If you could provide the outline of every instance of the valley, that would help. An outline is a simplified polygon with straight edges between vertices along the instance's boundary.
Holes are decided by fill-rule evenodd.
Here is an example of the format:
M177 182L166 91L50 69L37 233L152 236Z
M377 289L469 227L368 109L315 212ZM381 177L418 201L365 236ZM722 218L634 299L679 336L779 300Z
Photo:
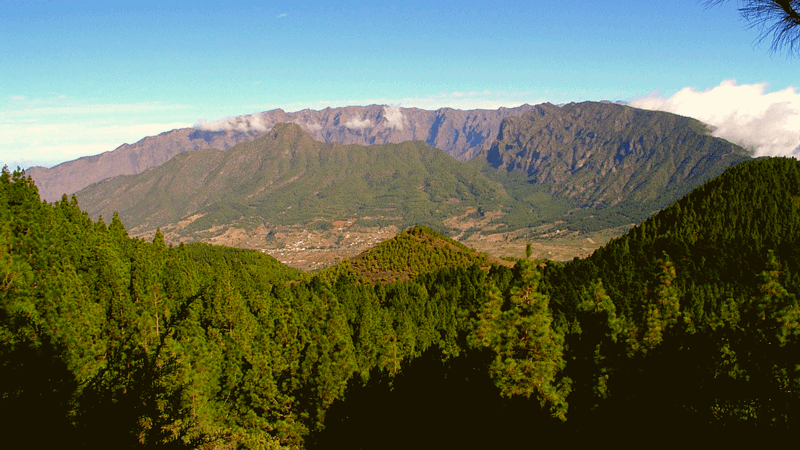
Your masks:
M566 221L549 221L528 228L504 229L502 212L467 208L444 218L460 242L424 225L401 229L386 223L392 216L344 216L297 225L217 225L198 230L193 239L217 244L164 245L184 237L178 226L133 239L118 216L95 222L73 202L43 203L32 180L17 172L0 176L0 264L3 346L1 424L7 432L26 428L34 415L64 442L95 448L114 441L130 446L166 444L194 448L337 448L350 445L376 449L388 433L403 434L401 449L425 435L452 442L450 432L424 427L442 422L467 445L479 440L490 446L502 435L512 449L530 440L530 427L553 430L578 442L602 432L629 433L632 426L645 440L673 422L706 436L740 431L795 434L800 379L795 376L800 345L800 259L800 165L796 160L775 158L745 162L729 169L637 225L591 231L570 229ZM203 219L194 214L178 222L185 229ZM48 448L57 444L45 435L35 443ZM523 258L527 241L533 258ZM420 416L420 404L433 413ZM490 255L521 256L500 260Z
M751 159L744 149L708 134L708 129L696 120L672 114L641 110L618 104L587 102L559 106L544 104L515 110L426 112L375 106L310 112L283 118L295 122L275 124L268 133L263 129L278 117L271 113L228 120L228 130L207 131L210 144L223 133L254 131L225 151L208 148L180 152L166 162L134 174L114 176L86 187L75 194L81 207L93 218L117 215L131 235L149 240L159 228L169 244L200 242L259 250L294 268L309 271L325 268L345 258L352 258L412 226L423 225L497 258L521 258L530 242L533 257L562 261L585 256L727 168ZM394 141L420 137L426 133L422 116L434 121L437 139ZM369 129L347 128L355 119L375 125ZM152 149L165 136L147 140ZM309 122L327 124L308 131ZM469 153L453 153L455 148L470 148ZM442 140L445 128L453 139ZM166 148L174 150L174 139Z
M393 225L382 227L363 227L355 224L355 219L324 222L330 226L322 226L316 221L317 227L293 225L260 226L251 230L233 226L215 231L219 234L198 240L201 242L238 248L258 250L293 268L308 272L324 269L346 258L353 258L388 239L394 238L401 230ZM507 258L519 259L524 257L527 243L531 243L532 258L568 261L576 257L584 258L613 238L624 234L631 226L621 226L589 232L575 231L558 228L563 222L540 225L534 228L507 232L494 232L490 229L453 236L455 240L478 251L500 259ZM162 229L166 243L176 245L182 242L180 235L170 227ZM135 236L148 240L152 239L155 229Z
M244 450L579 448L598 446L757 448L793 443L800 429L800 97L795 56L800 57L800 0L705 0L697 2L370 2L362 4L323 2L4 2L0 31L0 160L0 430L5 448Z

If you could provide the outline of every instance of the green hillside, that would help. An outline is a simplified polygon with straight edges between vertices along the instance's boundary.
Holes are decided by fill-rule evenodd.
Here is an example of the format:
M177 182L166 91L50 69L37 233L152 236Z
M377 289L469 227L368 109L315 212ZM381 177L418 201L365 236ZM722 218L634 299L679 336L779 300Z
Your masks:
M640 222L731 166L750 159L744 149L721 139L710 136L704 124L687 117L607 103L585 102L557 106L544 104L520 117L504 119L497 141L473 160L473 165L480 168L493 179L502 183L515 199L532 196L547 199L546 194L571 207L572 211L565 219L573 229L595 229Z
M374 282L378 281L384 283L414 279L420 276L458 267L465 268L475 265L487 268L494 264L512 266L513 263L495 258L478 252L426 227L416 226L403 231L396 236L361 254L351 260L349 266L367 280Z
M574 392L572 404L596 404L612 418L625 414L631 421L649 420L642 417L679 417L694 424L733 427L751 431L793 428L800 412L798 354L800 323L800 252L800 163L796 160L775 158L739 164L584 259L550 267L544 272L549 294L566 322L579 322L582 333L568 340L575 351L585 353L566 371L573 380L587 389L582 393ZM628 417L624 410L643 414L639 419Z
M329 225L332 221L355 218L366 224L394 225L402 229L417 224L441 227L445 218L462 215L475 208L495 209L512 201L498 184L490 182L477 171L457 161L445 153L418 142L369 146L327 144L315 141L295 124L279 124L270 134L251 142L240 144L226 152L207 150L180 154L165 164L136 176L117 177L89 187L76 194L91 216L108 216L118 210L122 219L132 230L150 230L187 220L186 226L172 229L184 236L203 236L203 232L213 233L214 227L235 225L251 229L263 224L278 225L311 224L320 219Z
M32 181L19 172L0 175L0 430L14 447L132 447L221 448L439 448L443 446L518 447L535 440L543 445L595 443L600 435L644 443L649 439L678 444L705 438L717 443L786 438L796 433L800 409L800 301L800 162L793 159L765 159L736 165L582 261L519 260L512 268L498 265L429 229L415 227L359 258L310 275L298 273L257 252L198 245L167 246L160 231L149 242L129 237L120 219L94 223L75 201L41 202Z
M169 242L211 241L240 229L242 239L221 239L221 243L273 251L309 238L304 229L314 230L322 247L345 251L340 244L347 232L334 232L337 223L350 223L363 233L382 228L400 230L420 224L463 240L471 236L518 232L535 237L534 228L543 225L580 232L592 232L638 223L727 168L750 158L742 148L708 135L704 126L695 120L667 113L641 110L614 104L590 102L560 106L541 104L522 117L507 117L500 126L499 139L469 163L462 163L420 141L368 146L318 143L294 124L278 124L273 131L254 141L242 143L225 152L208 149L179 154L165 164L134 176L121 176L99 182L76 194L91 217L109 217L116 211L134 235L150 235L160 227ZM272 237L281 232L285 239L279 242Z

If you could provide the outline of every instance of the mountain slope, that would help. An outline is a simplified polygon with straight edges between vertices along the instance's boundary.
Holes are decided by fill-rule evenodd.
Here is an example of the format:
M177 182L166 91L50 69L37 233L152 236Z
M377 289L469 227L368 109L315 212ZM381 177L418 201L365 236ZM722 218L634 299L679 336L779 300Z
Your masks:
M350 265L362 278L373 282L379 280L385 283L411 279L418 276L456 267L466 268L476 264L485 267L496 265L512 267L514 263L483 254L426 227L416 226L405 230L393 238L387 240L351 259ZM329 270L336 271L336 267Z
M124 144L113 151L103 153L98 155L82 157L50 168L36 167L29 168L25 173L34 179L43 199L50 201L59 201L64 193L70 195L93 183L113 176L137 174L151 167L156 167L163 164L176 155L183 152L211 148L216 148L226 150L238 143L252 140L264 133L251 132L234 132L224 133L185 128L162 133L156 136L147 137L132 145Z
M157 167L179 153L210 148L226 150L239 143L253 140L267 133L278 123L296 123L315 139L323 142L368 145L423 140L431 146L442 150L461 160L470 159L487 143L496 138L501 121L506 117L519 115L532 109L530 105L492 110L472 110L466 111L443 108L436 111L373 105L309 110L287 113L280 109L227 119L197 128L180 129L145 138L132 145L125 144L112 151L63 163L52 168L34 167L26 171L35 180L43 199L57 201L64 193L71 194L93 183L112 176L137 174L151 167Z
M569 407L597 409L599 413L585 421L605 431L617 424L647 430L678 421L749 434L792 429L800 412L800 380L797 376L797 357L800 346L800 261L797 250L800 245L800 162L791 158L773 158L743 163L723 173L584 259L547 267L545 274L546 289L566 323L581 322L568 341L573 352L584 355L568 365L567 374L579 388L572 392Z
M611 206L630 206L650 212L662 208L697 186L731 166L750 159L745 150L724 140L708 135L704 125L693 119L667 113L643 110L617 104L587 102L559 107L540 104L524 116L504 119L497 140L477 158L497 172L523 174L529 183L547 187L549 192L557 197L572 200L578 207L605 208Z
M608 233L592 236L577 235L631 226L732 165L749 159L744 150L725 141L708 136L699 121L667 113L646 111L619 105L589 102L562 106L538 105L523 117L507 117L500 127L499 138L469 163L461 163L420 141L371 147L321 143L296 124L278 126L268 135L226 151L208 149L179 154L167 163L136 176L119 177L101 182L80 192L81 203L93 216L119 213L134 235L150 235L160 226L170 240L187 239L273 251L291 247L294 255L311 247L316 251L349 249L343 256L352 257L380 240L412 225L427 225L496 256L521 256L526 242L533 242L536 257L552 257L553 238L570 237L569 251L561 259L587 255L609 238ZM305 269L334 262L321 255L315 266L302 265ZM280 257L285 264L294 258Z
M120 176L93 185L77 193L81 203L92 216L101 215L108 217L116 210L133 233L147 232L161 226L182 236L199 236L235 225L246 229L298 224L331 227L333 221L348 219L360 220L403 228L416 224L427 224L437 227L448 218L465 214L478 208L495 209L512 202L500 186L489 181L476 170L419 141L370 146L327 144L316 141L294 124L279 124L266 136L237 146L226 152L208 149L179 155L163 165L135 176Z

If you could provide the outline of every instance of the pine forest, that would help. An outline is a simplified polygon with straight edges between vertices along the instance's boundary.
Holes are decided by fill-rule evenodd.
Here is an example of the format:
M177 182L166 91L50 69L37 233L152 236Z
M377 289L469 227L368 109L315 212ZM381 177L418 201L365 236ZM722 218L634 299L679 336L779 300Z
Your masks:
M0 422L5 442L30 448L162 447L215 449L242 448L526 448L547 443L564 444L612 439L619 442L691 442L699 436L717 441L786 436L797 432L800 404L800 162L789 157L747 161L730 168L583 259L561 262L529 258L506 260L489 257L424 226L414 226L357 257L315 272L299 272L258 251L199 244L167 245L160 230L149 240L130 237L118 216L93 221L74 197L42 202L34 182L21 171L3 170L0 180Z

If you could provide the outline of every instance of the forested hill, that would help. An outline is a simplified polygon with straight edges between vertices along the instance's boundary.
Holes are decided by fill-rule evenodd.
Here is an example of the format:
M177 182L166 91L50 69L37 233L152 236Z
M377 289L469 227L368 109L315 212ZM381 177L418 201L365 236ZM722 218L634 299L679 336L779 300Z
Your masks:
M403 231L396 236L353 258L350 264L365 279L384 283L412 279L427 274L435 273L443 269L456 267L467 268L474 265L478 265L487 269L492 265L513 266L513 263L480 253L426 227L416 226Z
M795 427L800 414L800 373L798 369L800 318L800 162L794 159L775 158L739 164L584 259L545 269L545 283L553 305L564 314L565 321L577 321L582 332L568 340L572 352L585 355L569 365L566 372L585 392L573 391L571 406L597 403L599 398L610 397L604 406L609 416L638 422L638 417L682 416L687 422L735 427L754 426L764 432L771 427Z
M129 237L120 219L93 222L74 201L41 202L33 182L20 173L0 175L0 428L8 445L19 447L85 447L286 448L383 448L529 445L532 435L541 443L595 442L600 435L640 439L731 438L796 435L800 406L800 302L800 213L800 163L792 159L766 159L737 165L582 261L518 260L513 268L492 264L425 228L414 228L368 258L342 263L318 273L300 274L259 253L201 245L166 246L160 232L149 242ZM442 254L404 262L404 246L420 249L442 246ZM408 275L370 278L379 271Z
M464 215L472 208L499 208L512 201L499 184L488 180L476 170L419 141L369 146L328 144L316 141L296 124L278 124L269 135L237 146L227 151L205 150L178 155L167 163L138 175L116 177L93 185L76 194L92 217L110 217L115 210L134 233L151 232L160 227L169 235L195 239L221 232L233 226L251 230L261 226L297 225L308 226L319 220L331 227L331 222L354 218L371 220L402 229L417 224L439 226L447 218Z

